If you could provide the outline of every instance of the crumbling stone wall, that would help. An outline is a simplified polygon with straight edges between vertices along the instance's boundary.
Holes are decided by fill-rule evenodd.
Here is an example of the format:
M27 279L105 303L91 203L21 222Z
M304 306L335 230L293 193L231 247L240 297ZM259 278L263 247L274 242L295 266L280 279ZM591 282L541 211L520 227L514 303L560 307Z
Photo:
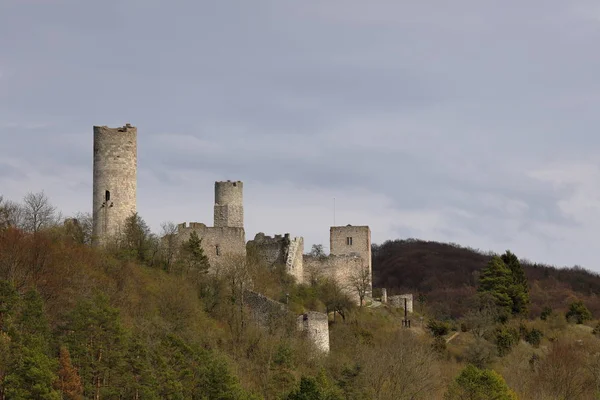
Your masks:
M325 353L330 352L329 329L328 317L327 314L311 311L297 317L297 325L299 330L315 345L317 349Z
M403 295L399 295L389 296L387 297L388 301L388 303L390 306L404 309L404 299L408 300L406 301L407 311L411 313L413 312L413 295L411 294L401 294Z
M305 336L309 341L315 345L316 349L325 353L329 353L329 327L327 314L311 311L299 316L292 313L285 304L273 300L259 293L249 290L244 290L244 304L249 308L253 320L261 326L271 330L279 328L294 328Z
M304 274L303 267L304 239L301 237L293 237L290 241L287 251L286 260L286 268L287 272L295 278L297 283L303 283L303 278Z
M178 243L188 240L192 231L195 231L202 240L201 245L209 260L210 265L213 269L222 261L227 260L228 256L246 256L246 252L245 233L244 228L232 227L209 227L202 223L194 222L188 223L182 223L178 225L177 239Z
M93 244L98 245L103 245L112 237L120 233L127 218L136 212L137 164L137 128L128 124L119 128L110 128L106 126L94 126L93 151Z
M281 235L275 235L274 237L268 236L261 232L261 233L256 234L254 239L247 242L247 251L252 250L262 263L270 267L276 265L281 265L285 264L287 251L290 243L290 239L289 234Z
M249 290L244 290L244 304L247 306L251 313L252 319L259 325L269 329L275 329L282 326L287 320L288 326L293 316L285 304L276 301L256 292Z
M303 278L303 259L304 243L302 237L298 237L290 238L289 232L283 235L275 235L274 237L266 236L263 232L256 234L255 239L247 242L247 254L251 253L258 257L259 261L270 267L278 265L285 265L286 271L296 278L297 283L301 283Z

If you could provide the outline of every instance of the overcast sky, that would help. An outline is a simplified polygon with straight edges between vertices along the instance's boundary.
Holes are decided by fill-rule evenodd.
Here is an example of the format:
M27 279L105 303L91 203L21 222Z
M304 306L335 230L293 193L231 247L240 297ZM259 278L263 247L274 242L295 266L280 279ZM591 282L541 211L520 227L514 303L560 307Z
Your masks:
M17 201L29 191L44 191L65 214L91 210L93 125L121 126L128 122L138 127L138 211L157 233L162 221L212 223L214 180L244 180L246 235L285 233L305 237L305 251L314 243L328 245L329 226L333 224L333 197L336 202L336 224L370 225L374 242L409 237L448 242L499 252L510 249L523 258L558 265L580 265L600 272L598 237L600 233L600 110L600 6L597 1L531 0L479 1L250 0L186 1L130 0L87 1L71 0L0 0L0 194Z

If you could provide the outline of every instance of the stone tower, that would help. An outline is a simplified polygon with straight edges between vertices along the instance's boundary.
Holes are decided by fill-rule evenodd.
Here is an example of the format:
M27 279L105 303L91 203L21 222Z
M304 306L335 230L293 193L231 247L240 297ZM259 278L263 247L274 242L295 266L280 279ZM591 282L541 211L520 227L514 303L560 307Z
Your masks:
M330 229L330 254L336 256L344 256L357 255L361 257L363 266L367 267L372 280L371 232L369 226L357 226L347 225L345 226L332 226Z
M214 227L231 227L244 228L243 213L243 182L239 181L216 181L215 186L214 225Z
M137 163L137 128L127 124L123 127L117 128L111 128L104 126L94 126L93 197L93 242L97 245L104 245L109 238L121 231L124 221L136 211Z

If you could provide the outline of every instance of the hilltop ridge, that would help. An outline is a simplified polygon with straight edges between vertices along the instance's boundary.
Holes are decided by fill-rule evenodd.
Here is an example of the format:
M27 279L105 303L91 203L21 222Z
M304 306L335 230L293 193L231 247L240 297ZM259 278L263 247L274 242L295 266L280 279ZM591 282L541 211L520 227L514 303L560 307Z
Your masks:
M460 317L471 303L476 292L479 273L495 253L478 250L453 243L444 243L411 238L386 241L380 245L373 244L373 283L376 288L386 287L389 294L411 292L415 294L415 300L420 294L426 298L425 304L432 311L441 316ZM529 282L531 296L530 317L538 317L545 306L558 310L565 310L573 299L583 299L593 313L600 312L600 274L585 269L578 266L561 268L520 259Z

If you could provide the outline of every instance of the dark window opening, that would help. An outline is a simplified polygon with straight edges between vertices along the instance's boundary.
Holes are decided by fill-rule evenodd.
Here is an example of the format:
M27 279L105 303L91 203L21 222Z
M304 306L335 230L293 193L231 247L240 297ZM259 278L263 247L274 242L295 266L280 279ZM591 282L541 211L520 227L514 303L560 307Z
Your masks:
M216 245L216 255L219 256L220 254L220 249L219 245Z
M352 237L347 237L346 240L347 245L352 245Z
M105 193L105 201L110 201L110 191L106 190Z

